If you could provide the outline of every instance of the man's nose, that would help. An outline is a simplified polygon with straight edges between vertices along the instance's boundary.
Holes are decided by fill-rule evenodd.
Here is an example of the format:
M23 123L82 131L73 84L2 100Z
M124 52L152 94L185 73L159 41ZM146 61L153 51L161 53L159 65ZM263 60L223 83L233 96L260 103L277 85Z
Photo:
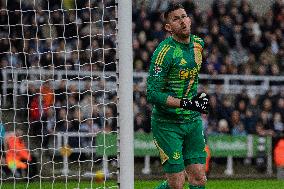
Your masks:
M185 26L185 22L184 19L181 19L180 21L180 25Z
M185 18L180 18L180 20L179 20L181 24L185 24Z

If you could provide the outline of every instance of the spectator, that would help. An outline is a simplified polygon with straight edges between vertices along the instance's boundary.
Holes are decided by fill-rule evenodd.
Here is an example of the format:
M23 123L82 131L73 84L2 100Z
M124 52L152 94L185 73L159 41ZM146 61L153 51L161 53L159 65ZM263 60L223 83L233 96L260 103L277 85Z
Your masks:
M282 118L284 118L284 97L280 97L278 98L277 99L276 104L274 108L272 109L276 112L279 112L280 113Z
M280 113L276 112L273 117L273 129L275 132L276 136L282 136L280 135L284 134L284 124Z
M42 94L41 100L42 98L42 108L45 114L47 111L47 110L53 106L54 106L54 96L53 85L52 87L50 81L45 81L42 86L40 90L41 96Z
M266 115L266 118L263 119L267 119L267 123L268 122L271 121L273 116L272 115L273 111L272 113L272 100L268 98L266 98L263 102L263 106L262 108L263 112L261 112L260 116L262 119L263 115ZM264 121L265 122L266 124L266 121Z
M232 132L231 132L233 136L243 136L247 135L246 131L245 130L243 122L241 120L240 112L236 110L232 112L230 123Z
M19 68L23 67L22 63L22 59L21 61L19 54L18 54L16 49L13 45L11 48L11 51L8 56L7 59L9 62L9 67L12 68Z
M88 94L84 94L84 96L81 101L80 104L80 109L83 117L86 118L90 118L92 115L92 111L90 111L92 108L93 104L97 104L95 102L95 97L91 96L93 95Z
M39 136L40 136L42 127L41 120L43 113L42 108L43 108L41 104L40 95L38 89L33 85L29 85L28 93L29 95L29 101L28 99L29 104L28 117L30 124L30 132L29 134L33 136L38 136L36 137L40 140Z
M94 139L93 134L97 134L101 131L98 124L97 124L93 121L94 120L90 118L88 119L80 125L80 132L85 132L89 134L91 134L90 137L81 137L80 141L81 145L81 147L90 147L95 145L95 137Z
M105 113L105 127L103 128L105 132L107 132L116 131L117 129L117 117L115 117L115 116L112 109L108 106L107 108L106 106Z
M216 134L219 135L225 135L230 134L230 130L227 120L223 119L221 119L218 123L218 129Z
M99 132L100 130L100 128L98 124L94 123L93 119L89 118L91 119L88 119L80 125L80 131L85 132L87 132L91 134L95 134Z
M240 119L244 119L246 115L245 116L246 112L247 109L245 100L241 99L243 100L240 100L236 106L236 109L238 112Z
M233 105L232 107L232 102L229 97L225 96L224 98L220 99L221 103L222 103L220 109L220 115L219 119L231 120L230 119L231 115L234 109Z
M67 132L69 131L69 127L67 119L67 112L65 108L61 108L58 112L56 119L56 126L55 130L58 132Z
M221 115L220 117L220 112L221 108L220 103L215 95L211 95L209 100L210 106L209 115L208 119L214 121L212 120L216 120L220 119Z
M26 147L22 137L23 137L23 133L21 130L17 129L14 134L11 134L6 137L7 152L6 153L6 164L7 162L9 168L15 176L16 177L24 176L28 167L27 163L31 161L32 159L30 153Z
M42 132L43 132L42 139L42 147L47 149L49 144L49 140L51 137L51 135L55 134L55 125L56 121L55 112L53 108L49 108L46 113L44 117L43 118L44 124Z
M104 119L102 113L99 108L98 105L93 105L92 114L92 116L91 116L93 120L94 124L96 124L99 128L101 130L103 125L103 121Z
M145 127L144 129L145 125L145 118L142 113L139 113L135 115L134 120L134 131L137 132L144 133L145 131Z
M274 136L274 134L275 134L273 130L265 127L264 123L260 120L260 122L259 120L256 124L256 134L260 136Z
M66 80L62 79L64 80L61 80L58 87L55 91L55 103L56 107L66 106L67 104L66 98L68 90L67 91Z
M144 131L142 132L150 133L151 131L151 109L149 104L147 104L146 96L144 95L142 95L139 100L139 103L138 103L140 115L139 114L139 113L137 114L135 119L137 123L136 122L137 126L138 126L140 122L140 128Z

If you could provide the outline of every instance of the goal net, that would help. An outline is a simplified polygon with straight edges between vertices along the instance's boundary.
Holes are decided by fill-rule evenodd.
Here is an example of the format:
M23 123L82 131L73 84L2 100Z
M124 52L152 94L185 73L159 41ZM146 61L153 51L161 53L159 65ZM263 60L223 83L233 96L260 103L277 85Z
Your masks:
M113 0L0 0L0 43L1 111L0 137L1 151L0 187L17 188L29 188L36 184L38 189L51 186L47 188L60 188L60 184L65 188L119 188L116 180L118 176L117 136L119 128L118 124L117 95L118 91L117 56L117 3Z

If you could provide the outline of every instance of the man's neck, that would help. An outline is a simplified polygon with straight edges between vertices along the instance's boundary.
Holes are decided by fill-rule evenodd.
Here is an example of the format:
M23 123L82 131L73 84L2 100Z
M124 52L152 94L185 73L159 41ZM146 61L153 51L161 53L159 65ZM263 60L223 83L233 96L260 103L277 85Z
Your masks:
M185 38L181 38L175 35L172 35L173 39L178 42L181 43L185 44L189 44L190 42L190 34L189 36Z

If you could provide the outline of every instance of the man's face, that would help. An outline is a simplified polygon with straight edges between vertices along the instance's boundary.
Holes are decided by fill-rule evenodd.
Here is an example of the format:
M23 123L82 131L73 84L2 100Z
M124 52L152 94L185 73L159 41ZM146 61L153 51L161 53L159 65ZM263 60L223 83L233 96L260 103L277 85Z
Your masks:
M191 21L189 17L187 15L184 9L181 8L171 12L168 16L167 23L165 26L165 29L173 35L175 35L180 38L185 38L189 37L191 28Z

